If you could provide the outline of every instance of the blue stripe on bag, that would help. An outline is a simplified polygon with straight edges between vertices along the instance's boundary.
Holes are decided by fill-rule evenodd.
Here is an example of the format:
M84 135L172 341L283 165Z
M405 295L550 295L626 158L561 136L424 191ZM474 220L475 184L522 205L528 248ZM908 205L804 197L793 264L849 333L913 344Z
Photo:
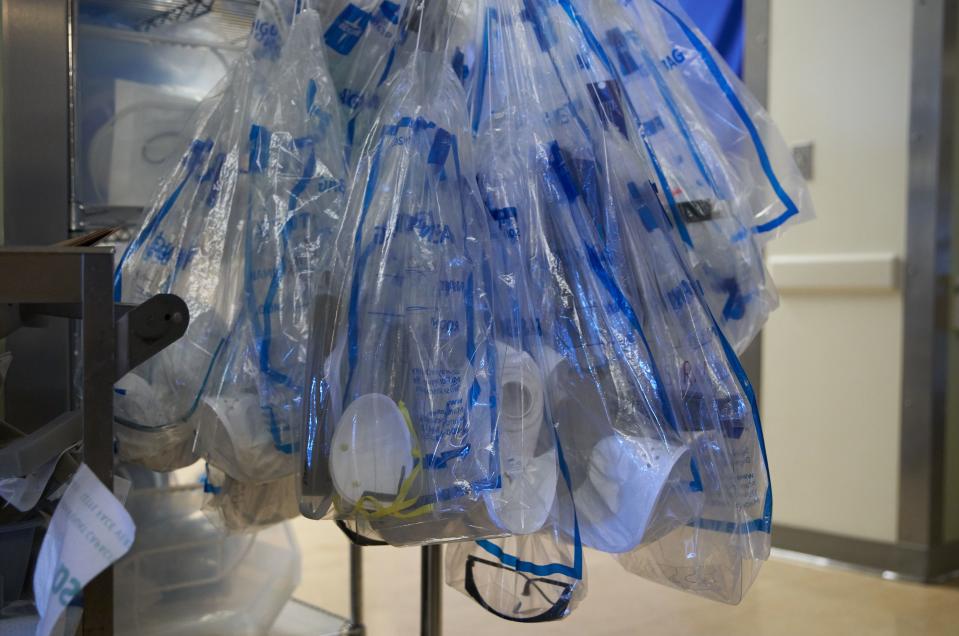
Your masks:
M798 208L783 188L774 172L765 147L755 126L741 102L706 46L690 27L675 13L658 0L652 1L672 17L700 55L708 69L746 128L755 149L763 171L776 194L786 209L777 218L752 228L755 233L763 233L771 231L781 226L790 218L798 213Z

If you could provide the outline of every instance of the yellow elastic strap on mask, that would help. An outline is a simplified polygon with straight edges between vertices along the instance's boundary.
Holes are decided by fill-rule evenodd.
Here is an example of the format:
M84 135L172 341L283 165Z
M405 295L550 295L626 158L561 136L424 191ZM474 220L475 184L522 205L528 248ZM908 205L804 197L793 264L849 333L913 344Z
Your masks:
M414 460L414 466L411 472L402 482L396 497L391 504L385 505L371 495L365 495L358 500L351 513L370 519L378 519L386 517L392 517L400 519L414 518L432 512L435 504L427 504L411 510L409 509L416 504L417 498L409 498L409 494L415 482L423 473L422 453L420 449L418 437L412 423L411 417L404 403L401 401L397 403L412 438L412 456Z

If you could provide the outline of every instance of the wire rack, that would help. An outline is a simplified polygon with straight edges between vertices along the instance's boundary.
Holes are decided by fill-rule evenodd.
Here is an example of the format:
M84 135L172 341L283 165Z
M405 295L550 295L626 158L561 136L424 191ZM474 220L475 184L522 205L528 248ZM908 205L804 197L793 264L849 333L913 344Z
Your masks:
M249 33L259 2L255 0L79 0L81 23L86 18L106 21L112 26L142 32L161 33L197 20L210 21L215 23L219 32L228 40L241 39Z

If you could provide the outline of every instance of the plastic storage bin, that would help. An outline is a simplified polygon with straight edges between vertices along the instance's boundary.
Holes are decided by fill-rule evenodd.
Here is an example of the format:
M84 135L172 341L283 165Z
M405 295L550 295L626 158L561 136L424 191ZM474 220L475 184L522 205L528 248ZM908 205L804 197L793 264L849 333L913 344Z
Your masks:
M115 568L115 633L143 636L257 635L266 633L290 598L300 578L300 554L288 525L275 526L256 534L227 534L213 525L201 510L203 493L199 485L132 492L127 506L137 525L137 538L131 551Z

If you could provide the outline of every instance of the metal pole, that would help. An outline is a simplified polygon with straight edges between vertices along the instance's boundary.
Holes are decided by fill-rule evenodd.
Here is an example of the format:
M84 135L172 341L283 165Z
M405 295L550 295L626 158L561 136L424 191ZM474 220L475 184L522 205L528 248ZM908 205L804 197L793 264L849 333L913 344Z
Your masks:
M350 580L350 636L363 636L365 629L363 615L363 577L362 548L351 541L349 545Z
M902 402L901 407L898 543L929 547L943 544L946 379L948 370L948 326L945 318L949 313L948 271L950 260L949 232L952 209L949 198L954 180L951 150L953 113L950 71L954 28L954 3L943 0L914 2L910 117L908 203L906 233L906 262L903 290ZM932 579L939 563L928 556L923 578Z
M745 48L743 78L748 88L763 106L767 108L769 81L768 69L769 61L770 0L745 0L744 6L745 14ZM756 396L761 404L762 358L762 345L763 335L761 331L740 357L742 364L753 387Z
M442 564L443 554L441 545L422 546L421 554L421 636L442 636Z
M95 254L85 254L82 258L82 308L83 412L83 460L111 492L113 488L113 382L116 374L115 325L112 272L113 268L113 255L111 250ZM113 568L107 568L87 585L84 592L83 636L107 636L113 634Z

